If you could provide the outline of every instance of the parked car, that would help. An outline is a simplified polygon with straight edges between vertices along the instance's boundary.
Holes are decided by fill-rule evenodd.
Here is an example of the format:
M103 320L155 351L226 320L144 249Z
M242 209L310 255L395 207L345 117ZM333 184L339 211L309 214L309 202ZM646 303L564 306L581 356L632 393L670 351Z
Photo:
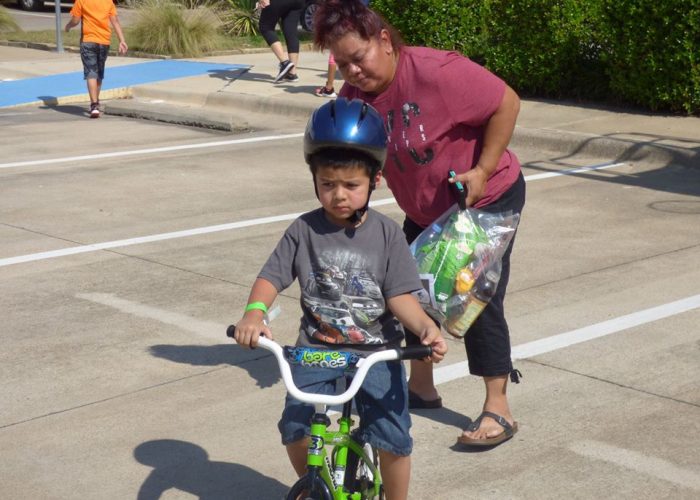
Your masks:
M20 9L30 11L35 11L42 10L45 4L44 0L17 0L17 3ZM63 7L63 2L61 2L61 3Z
M313 32L313 17L316 10L318 6L317 0L306 0L304 8L301 15L300 24L303 29L309 32Z

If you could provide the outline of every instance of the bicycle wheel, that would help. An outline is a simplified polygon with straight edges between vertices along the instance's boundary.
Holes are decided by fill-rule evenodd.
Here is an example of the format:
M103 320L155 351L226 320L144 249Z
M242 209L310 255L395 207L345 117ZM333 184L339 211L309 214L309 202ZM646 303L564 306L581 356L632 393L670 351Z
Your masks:
M383 486L380 486L378 496L374 496L375 478L372 470L364 460L350 449L348 455L344 485L347 491L352 492L361 492L363 500L384 500L385 496ZM379 463L377 451L366 442L364 445L364 451L371 460L375 468L378 469Z
M299 479L291 488L287 495L286 500L334 500L328 486L321 478L317 478L317 483L314 495L310 494L311 488L310 479L308 475Z

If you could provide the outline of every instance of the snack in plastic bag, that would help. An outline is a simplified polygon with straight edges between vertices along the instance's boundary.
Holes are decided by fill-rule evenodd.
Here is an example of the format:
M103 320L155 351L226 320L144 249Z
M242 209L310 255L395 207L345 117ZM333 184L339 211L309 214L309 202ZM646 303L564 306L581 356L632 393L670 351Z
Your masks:
M417 262L419 273L425 289L416 295L427 313L442 324L446 331L455 337L462 338L470 326L494 294L500 280L501 268L501 258L512 238L519 220L519 215L510 213L490 213L471 208L461 209L456 204L422 232L411 245L411 250Z

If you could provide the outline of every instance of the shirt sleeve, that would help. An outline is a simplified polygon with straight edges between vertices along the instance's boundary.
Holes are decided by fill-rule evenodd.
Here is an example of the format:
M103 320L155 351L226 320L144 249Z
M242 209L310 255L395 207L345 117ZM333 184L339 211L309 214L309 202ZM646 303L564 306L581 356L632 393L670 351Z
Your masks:
M298 235L295 229L298 225L294 224L287 229L258 275L259 278L264 278L276 287L278 293L287 288L293 283L296 278L296 273L294 264L298 246Z
M418 273L417 266L404 235L398 226L391 229L388 245L387 252L388 259L386 277L384 283L383 295L388 299L396 296L413 292L422 288Z
M477 127L486 123L499 107L505 93L505 82L485 68L460 54L450 52L442 65L440 73L440 84L436 86L440 93L445 106L449 111L453 122ZM458 95L461 99L454 99Z
M76 0L73 6L70 11L70 15L73 17L78 18L82 18L82 4L80 0Z

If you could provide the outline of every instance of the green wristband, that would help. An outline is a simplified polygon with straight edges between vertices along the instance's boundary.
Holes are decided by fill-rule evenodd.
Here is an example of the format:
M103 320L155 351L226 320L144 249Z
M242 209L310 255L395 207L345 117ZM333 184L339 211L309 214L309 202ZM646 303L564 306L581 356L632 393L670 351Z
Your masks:
M261 310L266 315L268 310L266 305L262 302L253 302L248 304L245 308L245 312L247 312L253 310Z

